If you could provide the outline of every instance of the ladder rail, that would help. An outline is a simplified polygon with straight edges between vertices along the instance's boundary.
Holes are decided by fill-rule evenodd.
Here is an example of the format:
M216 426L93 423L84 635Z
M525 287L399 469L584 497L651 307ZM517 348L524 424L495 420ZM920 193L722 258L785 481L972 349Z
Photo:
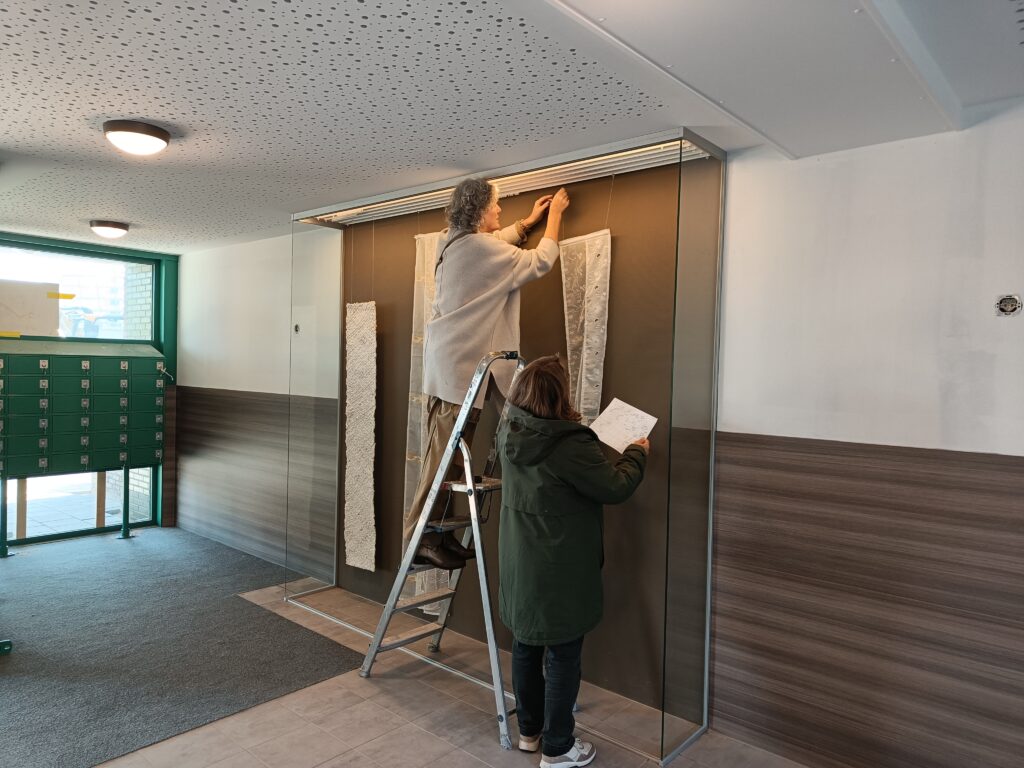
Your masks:
M440 493L441 487L450 468L475 402L487 373L494 362L501 360L517 360L516 377L523 366L523 362L516 351L493 352L482 358L476 369L456 420L450 439L436 471L418 520L402 558L400 567L360 671L362 677L369 676L396 607L431 512ZM444 608L448 607L452 601L448 599ZM472 476L471 466L466 474ZM445 621L449 613L445 609Z
M454 600L448 600L442 605L437 622L441 626L427 648L433 652L439 651L442 637L447 628L447 620ZM508 400L506 399L499 418L495 436L483 476L492 476L496 458L496 444L497 434L507 417L509 406ZM481 548L483 544L477 532L471 529L464 533L462 541L463 546L467 546L471 535L477 547ZM510 384L510 391L527 363L520 356ZM453 573L449 579L449 587L454 593L461 578L461 570ZM467 471L468 485L472 484L472 470Z
M513 749L508 725L508 714L505 702L503 677L496 642L485 559L481 551L476 558L483 616L487 641L500 743L503 749ZM474 540L482 545L482 537L478 506L478 497L472 472L467 474L467 485L469 489L467 493ZM471 458L467 444L462 440L460 446L467 465Z

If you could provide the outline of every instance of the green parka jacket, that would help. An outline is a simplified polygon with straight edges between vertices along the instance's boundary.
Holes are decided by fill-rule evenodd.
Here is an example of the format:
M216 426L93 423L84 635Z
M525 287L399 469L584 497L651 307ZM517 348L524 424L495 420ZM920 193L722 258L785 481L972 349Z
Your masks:
M499 432L498 447L502 465L502 502L499 533L499 610L501 619L519 642L531 645L555 645L575 640L594 628L601 621L603 605L601 570L603 562L603 504L617 504L629 498L643 479L647 454L638 446L631 446L614 464L607 462L594 431L575 422L537 418L510 405L508 419Z

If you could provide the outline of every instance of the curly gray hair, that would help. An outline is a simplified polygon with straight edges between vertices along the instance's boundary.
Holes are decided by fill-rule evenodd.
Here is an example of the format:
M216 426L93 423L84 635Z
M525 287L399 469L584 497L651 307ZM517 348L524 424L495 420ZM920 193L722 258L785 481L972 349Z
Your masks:
M453 230L462 230L475 231L479 226L485 211L498 196L497 188L485 179L475 178L462 180L453 191L445 212L449 226Z

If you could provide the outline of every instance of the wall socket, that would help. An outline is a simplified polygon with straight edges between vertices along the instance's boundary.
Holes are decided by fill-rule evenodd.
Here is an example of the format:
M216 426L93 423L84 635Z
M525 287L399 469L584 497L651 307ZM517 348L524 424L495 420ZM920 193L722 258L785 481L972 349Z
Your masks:
M1019 294L1009 294L998 297L995 306L997 316L1008 317L1020 314L1022 310L1022 300Z

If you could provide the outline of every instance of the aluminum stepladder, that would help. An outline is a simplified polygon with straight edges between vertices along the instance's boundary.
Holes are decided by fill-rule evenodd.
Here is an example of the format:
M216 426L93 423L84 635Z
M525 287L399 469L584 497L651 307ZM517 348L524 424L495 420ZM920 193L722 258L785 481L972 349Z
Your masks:
M374 661L379 653L399 648L432 635L429 650L437 652L446 627L451 605L457 591L462 569L451 572L449 587L402 600L400 596L408 576L435 567L428 565L413 565L413 559L425 532L443 533L463 530L462 546L474 543L499 733L500 745L507 750L512 748L508 724L509 711L505 701L504 687L495 636L481 532L479 510L480 503L484 496L501 488L501 481L491 476L496 456L492 450L484 475L474 477L469 446L462 436L481 388L493 363L500 360L517 360L513 383L526 363L516 352L493 352L482 359L476 369L446 448L433 480L413 534L403 556L396 578L360 671L361 677L369 677ZM436 622L391 636L384 636L394 615L433 603L442 603ZM469 508L469 517L444 519L428 523L428 518L442 491L466 494ZM465 477L462 481L445 481L446 476L455 458L456 451L461 452ZM498 423L499 430L506 417L508 408L507 401Z

